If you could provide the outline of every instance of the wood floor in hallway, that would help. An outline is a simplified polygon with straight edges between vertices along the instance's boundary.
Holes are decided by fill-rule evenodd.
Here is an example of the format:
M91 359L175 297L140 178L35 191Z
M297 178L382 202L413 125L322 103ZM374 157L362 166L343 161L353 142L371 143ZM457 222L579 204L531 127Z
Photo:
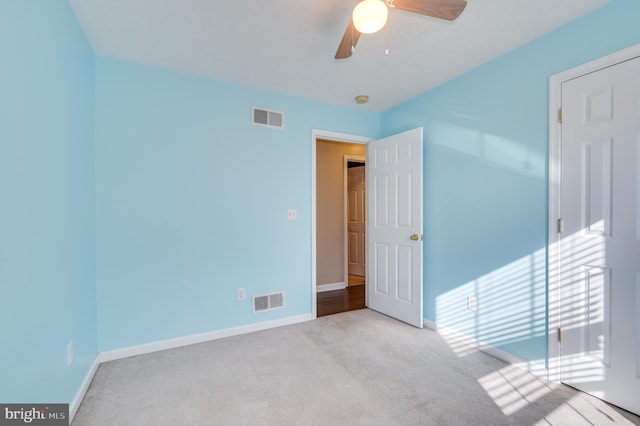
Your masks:
M365 308L365 285L352 285L344 289L317 293L317 317L320 317L343 312Z

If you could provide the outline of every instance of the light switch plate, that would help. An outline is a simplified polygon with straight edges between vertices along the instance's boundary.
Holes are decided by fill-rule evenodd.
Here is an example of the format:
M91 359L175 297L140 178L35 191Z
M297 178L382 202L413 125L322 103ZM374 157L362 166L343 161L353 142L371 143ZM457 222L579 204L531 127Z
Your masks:
M296 209L287 209L287 220L297 220L298 218L298 210Z

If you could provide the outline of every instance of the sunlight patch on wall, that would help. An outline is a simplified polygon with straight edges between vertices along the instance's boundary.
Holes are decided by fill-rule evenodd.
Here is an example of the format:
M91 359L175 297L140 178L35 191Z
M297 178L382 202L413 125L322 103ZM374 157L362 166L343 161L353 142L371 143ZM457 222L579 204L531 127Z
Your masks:
M443 123L434 123L429 127L428 135L430 142L462 153L488 161L524 175L544 180L546 171L546 158L543 154L535 152L525 143L500 136L466 128Z
M438 325L446 326L480 342L480 345L498 346L539 337L545 337L546 331L545 249L541 249L533 253L440 295L436 298L436 321ZM477 306L476 311L469 310L466 305L468 296L476 296ZM455 351L460 345L456 343ZM462 349L459 355L464 355Z

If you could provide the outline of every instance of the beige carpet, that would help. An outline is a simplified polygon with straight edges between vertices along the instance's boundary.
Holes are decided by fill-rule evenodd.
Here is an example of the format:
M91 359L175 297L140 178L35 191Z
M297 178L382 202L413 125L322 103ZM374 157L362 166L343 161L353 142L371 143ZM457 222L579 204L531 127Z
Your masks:
M639 418L565 386L553 385L478 351L453 348L435 331L417 329L366 309L321 318L314 321L101 364L72 425L427 425L619 425L640 424Z

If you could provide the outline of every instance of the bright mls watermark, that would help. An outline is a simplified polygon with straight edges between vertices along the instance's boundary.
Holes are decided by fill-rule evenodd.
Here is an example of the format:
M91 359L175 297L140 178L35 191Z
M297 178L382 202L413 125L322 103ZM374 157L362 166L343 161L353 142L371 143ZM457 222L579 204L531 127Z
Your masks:
M0 426L10 425L31 424L41 426L69 426L69 404L0 404Z

